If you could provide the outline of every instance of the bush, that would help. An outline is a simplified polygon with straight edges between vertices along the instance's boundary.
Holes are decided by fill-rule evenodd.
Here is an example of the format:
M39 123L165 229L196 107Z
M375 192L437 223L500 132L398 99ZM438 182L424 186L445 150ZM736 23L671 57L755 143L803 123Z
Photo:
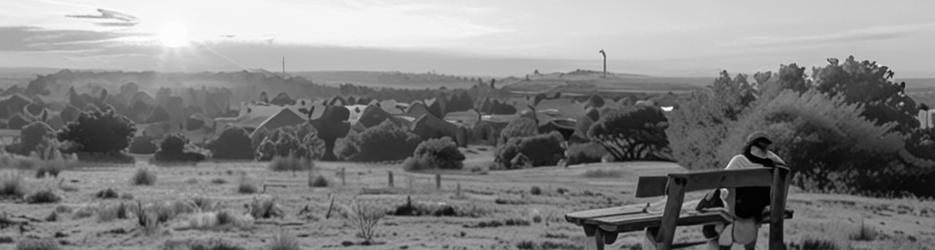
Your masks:
M119 203L118 205L114 206L105 206L98 210L97 221L100 222L108 222L112 221L116 219L129 219L129 207L123 203Z
M256 184L249 178L245 175L241 176L240 180L239 180L237 188L237 192L243 194L252 194L258 192L258 188Z
M195 241L190 244L188 249L191 250L245 250L246 248L237 245L228 241L216 238L209 241Z
M540 187L536 186L532 186L530 190L530 194L533 195L541 195L542 193L542 189Z
M371 243L376 233L376 227L381 219L385 216L386 212L378 206L371 204L366 204L360 201L356 201L351 208L351 214L349 218L353 227L358 228L358 237L363 238L365 243Z
M595 143L583 143L581 144L573 144L568 147L565 152L566 162L567 166L568 165L587 163L592 163L601 162L603 157L608 154L605 148L599 144Z
M250 160L254 159L254 150L251 139L245 129L238 127L229 127L222 132L218 137L218 138L210 142L207 147L211 150L214 159Z
M494 160L501 168L510 169L521 168L525 166L548 166L557 164L563 158L564 152L562 145L564 141L562 135L557 132L554 132L549 134L532 136L528 137L512 138L504 144L497 147Z
M309 177L309 183L308 183L310 187L328 187L330 184L327 178L322 175L318 174L314 176L310 174Z
M8 174L0 177L0 196L23 197L26 193L22 175L16 173Z
M155 170L148 168L138 168L131 180L131 184L136 185L145 185L149 186L155 184L157 180L157 176Z
M538 125L535 120L526 117L522 117L511 121L500 131L500 135L498 140L498 144L506 143L509 139L519 137L526 137L536 135L538 131Z
M16 245L15 250L57 250L61 249L59 243L53 238L42 238L38 239L34 238L22 238Z
M360 133L351 135L339 140L337 151L338 155L343 159L353 161L385 161L400 160L404 159L413 153L420 141L419 136L408 132L403 128L388 120L376 126L371 127Z
M82 162L108 163L127 164L131 164L135 162L135 158L131 156L125 154L121 152L106 152L102 153L94 152L77 152L76 155L78 160Z
M301 250L298 240L293 236L284 231L280 231L280 232L276 234L270 243L267 249L272 250Z
M142 135L133 138L128 151L129 153L138 154L152 154L156 152L158 148L153 142L155 138L146 135Z
M124 116L117 114L111 110L106 112L96 111L83 112L75 122L69 123L57 134L60 141L68 141L75 144L74 151L81 152L101 153L118 152L123 150L128 147L131 139L136 130L134 123Z
M273 171L303 171L310 170L314 168L314 162L304 158L300 158L293 156L289 156L283 157L277 156L269 163L269 169Z
M271 160L276 157L297 156L295 157L310 159L320 159L324 156L326 147L325 143L320 137L316 128L307 123L289 127L280 128L265 136L257 147L256 150L257 159L263 161Z
M154 162L197 162L205 160L205 156L199 153L193 152L185 152L186 146L188 144L188 140L181 134L167 134L160 143L160 149L155 154L153 158Z
M55 132L49 125L40 121L28 124L21 129L21 135L20 142L6 147L7 152L22 155L28 155L37 150L37 147L49 138L54 138Z
M404 162L404 168L409 171L415 171L427 169L461 169L463 166L463 161L465 157L459 150L457 145L450 137L445 137L438 139L429 139L419 144L411 157Z
M119 198L119 194L113 189L112 188L108 188L95 193L95 197L102 199L114 199Z
M26 202L31 204L50 203L56 203L61 201L61 197L51 188L44 188L30 194L26 198Z

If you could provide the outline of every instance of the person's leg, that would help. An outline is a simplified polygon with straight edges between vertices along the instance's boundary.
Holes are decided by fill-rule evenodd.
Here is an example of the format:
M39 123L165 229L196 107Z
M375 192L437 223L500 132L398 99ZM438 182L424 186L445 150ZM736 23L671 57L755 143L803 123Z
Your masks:
M721 246L718 241L717 238L716 238L708 241L707 245L707 249L710 250L730 250L731 248L731 246Z

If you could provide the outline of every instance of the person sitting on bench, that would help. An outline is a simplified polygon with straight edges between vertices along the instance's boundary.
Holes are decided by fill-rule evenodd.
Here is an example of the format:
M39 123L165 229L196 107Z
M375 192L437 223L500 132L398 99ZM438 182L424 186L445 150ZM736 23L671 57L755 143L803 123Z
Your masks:
M703 233L709 240L709 249L729 249L733 243L744 244L745 249L755 249L756 241L760 224L757 220L762 215L764 210L770 203L770 187L741 187L730 190L722 188L709 193L698 205L698 209L717 207L722 207L727 204L726 208L729 214L734 217L733 223L726 225L707 225L703 227ZM747 142L741 154L735 155L729 162L725 169L737 169L767 167L785 167L784 161L769 149L772 142L764 132L754 132L747 137Z

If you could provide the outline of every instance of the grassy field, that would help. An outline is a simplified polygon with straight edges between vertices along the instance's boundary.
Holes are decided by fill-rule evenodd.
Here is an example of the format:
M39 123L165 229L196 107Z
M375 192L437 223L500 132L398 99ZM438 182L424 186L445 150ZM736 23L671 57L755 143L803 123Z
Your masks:
M222 239L246 249L264 249L280 231L295 237L304 249L580 249L584 241L582 229L564 221L562 214L577 210L657 201L659 199L634 199L633 193L638 175L658 175L685 170L672 163L648 162L607 163L507 171L476 171L438 172L442 177L442 189L435 188L434 173L405 173L398 164L377 164L318 162L312 174L324 176L330 183L329 187L310 188L307 172L272 172L265 163L243 162L223 163L211 162L190 166L154 167L141 159L134 165L90 166L63 172L58 179L35 179L26 171L25 185L32 190L53 186L63 199L58 203L33 204L7 199L0 201L0 213L17 220L28 221L26 226L11 226L0 229L0 237L19 241L26 237L53 237L68 249L165 249L199 240ZM795 210L795 218L787 222L786 240L795 244L807 240L836 244L842 249L923 249L935 245L935 202L915 199L881 199L844 195L802 193L793 188L788 205ZM123 203L131 206L205 199L217 204L211 211L229 210L239 214L255 199L275 199L284 216L267 219L259 218L247 225L191 228L197 212L181 213L156 230L148 231L138 226L134 215L121 219L104 215L108 209ZM452 209L435 209L446 216L387 216L377 224L374 244L364 246L349 218L354 203L369 204L390 213L405 204L407 195L417 207ZM489 163L491 148L474 148L469 153L465 168L481 168ZM623 234L611 249L638 249L641 232ZM153 168L156 178L154 185L132 185L131 180L140 168ZM702 239L698 228L679 229L677 241ZM237 192L243 178L258 187L258 193L246 194ZM122 198L107 199L97 198L96 193L111 188ZM762 227L758 249L765 249L768 227ZM342 185L337 173L341 168L346 172L346 183ZM388 171L394 174L394 187L388 186ZM331 216L326 218L332 196L335 206ZM13 243L0 243L0 249L12 249ZM261 187L265 183L285 184L281 187ZM1 175L9 175L16 170L3 169ZM54 211L58 219L46 221ZM690 198L701 197L701 193L691 193Z

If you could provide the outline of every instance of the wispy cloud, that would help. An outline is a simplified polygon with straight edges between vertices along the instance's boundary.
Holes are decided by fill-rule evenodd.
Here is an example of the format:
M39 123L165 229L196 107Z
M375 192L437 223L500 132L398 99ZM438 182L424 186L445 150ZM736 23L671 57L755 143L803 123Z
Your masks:
M898 25L884 26L878 26L824 34L800 36L747 36L726 45L755 46L774 46L797 45L811 45L844 42L869 41L894 39L913 35L928 29L935 28L935 23L921 23L917 24Z
M76 51L102 48L110 45L124 43L116 41L125 38L141 36L146 36L145 34L109 31L71 30L43 29L45 28L22 26L9 26L7 27L0 27L0 51Z
M139 23L139 18L129 14L113 10L103 9L96 9L99 14L89 15L91 14L71 15L65 15L70 18L82 19L103 20L103 22L96 22L95 24L102 26L134 26Z

